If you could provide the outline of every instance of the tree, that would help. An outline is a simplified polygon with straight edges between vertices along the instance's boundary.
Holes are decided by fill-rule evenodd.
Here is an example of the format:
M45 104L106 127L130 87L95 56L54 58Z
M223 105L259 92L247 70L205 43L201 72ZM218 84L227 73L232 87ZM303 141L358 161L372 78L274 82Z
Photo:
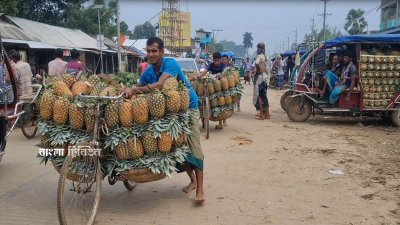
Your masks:
M253 43L252 40L253 42L252 34L249 32L245 32L243 35L243 46L245 50L246 54L248 54L248 49L253 47Z
M304 42L308 42L314 38L315 38L315 41L322 41L323 39L323 29L319 30L319 31L315 29L311 29L310 33L307 33L304 37ZM325 34L326 40L332 39L343 35L341 31L337 29L337 27L332 28L328 26L326 26L326 29Z
M362 33L364 29L368 26L368 24L364 17L364 15L365 11L361 9L351 9L348 13L346 20L346 25L345 23L344 29L351 35L358 34Z
M219 42L223 47L223 51L230 51L234 53L236 57L244 57L246 53L243 45L236 45L236 43L232 41L223 40Z
M133 30L132 35L130 35L130 38L133 39L146 39L152 37L156 35L156 30L154 26L149 22L148 21L144 23L136 26L135 27Z
M27 19L31 20L45 23L53 25L63 26L67 14L70 8L74 8L81 5L88 0L32 0L28 1L24 0L14 0L12 1L7 1L0 4L0 11L8 15Z

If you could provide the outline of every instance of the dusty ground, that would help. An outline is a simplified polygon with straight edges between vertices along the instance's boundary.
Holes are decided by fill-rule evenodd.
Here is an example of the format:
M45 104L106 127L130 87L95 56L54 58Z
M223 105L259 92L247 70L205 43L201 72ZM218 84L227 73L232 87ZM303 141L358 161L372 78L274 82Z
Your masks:
M228 120L228 127L222 131L212 131L209 140L202 140L205 156L205 174L206 204L201 207L196 207L192 204L193 194L183 194L180 189L188 183L187 176L175 174L174 178L140 185L132 192L127 192L121 183L111 187L103 181L102 198L96 224L271 224L340 224L344 225L367 224L400 224L399 188L400 163L400 130L378 120L362 120L355 118L315 117L304 123L292 123L279 106L279 99L282 91L269 90L272 117L270 121L257 121L253 119L255 112L251 104L251 86L246 84L246 93L242 101L242 112L236 114ZM56 209L56 196L57 174L51 166L41 166L36 158L38 138L27 141L17 129L9 140L5 157L0 165L0 224L57 224ZM340 169L345 175L333 175L327 172L332 169Z

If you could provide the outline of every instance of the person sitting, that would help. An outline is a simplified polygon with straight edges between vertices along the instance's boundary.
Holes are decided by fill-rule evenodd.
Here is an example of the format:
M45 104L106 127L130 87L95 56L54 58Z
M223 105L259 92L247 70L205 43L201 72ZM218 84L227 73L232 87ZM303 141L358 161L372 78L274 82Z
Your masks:
M17 92L19 96L27 95L32 94L32 89L31 84L33 76L30 65L27 63L21 60L21 56L19 52L15 51L12 55L12 58L16 66L16 75L17 87L18 91Z
M64 74L67 63L66 61L62 60L63 54L63 50L59 48L55 50L55 59L49 62L48 65L48 74L51 75L60 75Z
M66 72L72 75L75 79L75 80L79 80L80 77L83 72L84 68L84 67L81 62L80 64L79 58L80 54L78 50L74 49L72 49L71 52L71 61L68 62L66 66Z
M334 72L330 71L326 71L325 79L327 83L332 91L329 98L329 102L330 106L336 103L339 98L340 94L347 89L349 89L345 99L346 103L350 101L350 96L353 89L355 87L357 75L357 69L352 61L352 57L350 52L344 52L343 57L343 69L339 78Z

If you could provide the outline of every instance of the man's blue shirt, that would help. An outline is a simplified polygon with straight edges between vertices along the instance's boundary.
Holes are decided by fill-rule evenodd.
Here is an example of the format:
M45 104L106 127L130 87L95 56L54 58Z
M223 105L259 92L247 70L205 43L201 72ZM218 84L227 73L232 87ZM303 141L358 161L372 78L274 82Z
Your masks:
M214 74L221 73L225 70L226 66L224 63L221 63L218 68L217 66L215 69L214 64L215 63L212 63L208 65L207 70L208 71L212 73L210 74Z
M176 60L172 58L167 58L163 57L159 73L161 77L162 74L167 74L171 76L171 77L175 77L178 81L182 81L189 90L189 94L190 100L189 108L194 110L198 109L198 99L197 95L187 79L186 78ZM159 78L156 73L155 69L153 65L149 65L151 66L147 67L140 77L140 81L139 82L140 84L145 86L146 85L152 84L157 82Z

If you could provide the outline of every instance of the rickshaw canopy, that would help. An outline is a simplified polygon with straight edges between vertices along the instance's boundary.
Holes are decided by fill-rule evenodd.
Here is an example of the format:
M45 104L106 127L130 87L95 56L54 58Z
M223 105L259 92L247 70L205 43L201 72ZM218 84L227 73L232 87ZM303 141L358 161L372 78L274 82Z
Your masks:
M400 34L374 34L372 35L355 35L343 36L339 37L326 41L324 45L329 48L329 47L333 47L341 44L354 43L400 43Z
M230 58L234 57L236 55L232 52L221 52L221 55L224 56L228 56Z

